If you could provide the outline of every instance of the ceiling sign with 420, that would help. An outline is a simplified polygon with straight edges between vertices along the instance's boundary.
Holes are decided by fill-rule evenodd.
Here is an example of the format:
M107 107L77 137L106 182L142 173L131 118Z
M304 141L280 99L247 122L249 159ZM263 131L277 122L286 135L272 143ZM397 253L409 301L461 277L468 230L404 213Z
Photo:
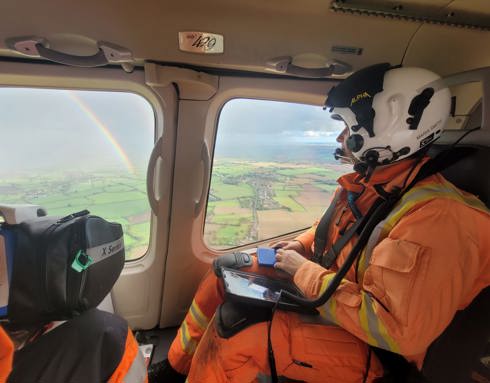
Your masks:
M218 34L202 32L189 31L187 32L179 32L179 46L180 50L187 52L206 54L214 54L223 53L224 46L223 43L223 36Z

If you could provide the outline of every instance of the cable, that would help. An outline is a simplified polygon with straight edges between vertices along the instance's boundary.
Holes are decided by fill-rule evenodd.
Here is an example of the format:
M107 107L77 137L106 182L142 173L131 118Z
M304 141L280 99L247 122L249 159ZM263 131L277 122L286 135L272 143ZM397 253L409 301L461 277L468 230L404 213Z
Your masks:
M369 373L371 365L372 350L370 346L368 344L368 353L366 362L366 366L365 371L362 382L365 383L367 382L367 380Z
M478 130L482 128L481 127L477 127L472 129L471 129L467 131L457 140L453 143L449 149L451 149L453 148L468 135L473 132Z
M267 333L268 337L268 357L270 369L272 383L278 383L278 378L273 347L272 348L271 334L272 324L275 313L282 296L283 290L281 289L279 293L279 296L274 305L272 310L270 322L269 320L268 325L268 329Z
M406 55L408 51L411 46L413 40L416 35L424 24L426 24L425 22L421 22L420 24L410 38L408 42L402 57L402 59L400 63L400 65L403 65ZM445 6L441 7L441 11L446 8L450 6L455 0L450 0Z

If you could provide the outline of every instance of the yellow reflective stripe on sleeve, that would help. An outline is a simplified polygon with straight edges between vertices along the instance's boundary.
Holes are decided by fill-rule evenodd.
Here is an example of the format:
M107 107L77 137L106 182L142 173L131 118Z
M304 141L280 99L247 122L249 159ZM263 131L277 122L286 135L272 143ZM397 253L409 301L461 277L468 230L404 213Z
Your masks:
M181 346L183 351L188 354L192 354L194 353L197 346L197 342L193 339L190 336L188 326L185 320L184 320L180 328L180 338Z
M195 324L203 331L206 329L209 322L209 319L203 314L195 300L193 300L192 304L189 310L189 312Z
M389 334L386 328L375 312L373 299L366 293L362 291L362 302L359 314L360 318L361 327L367 335L367 342L372 345L394 352L399 353L399 347Z
M488 212L488 210L482 202L477 197L468 194L464 194L446 181L446 182L439 184L434 183L421 185L420 187L415 187L404 195L390 214L386 220L387 222L386 228L390 228L396 223L410 210L416 205L425 201L437 198L445 198L455 200L481 211Z
M338 322L336 316L336 300L332 296L324 305L318 308L320 313L320 316L325 319L329 322L333 324L338 324Z
M369 258L366 256L367 252L367 247L365 247L362 251L359 260L359 264L357 272L360 284L362 285L362 282L365 271L366 270L368 266Z
M332 296L325 304L318 308L321 316L333 324L338 324L336 313L336 299ZM323 294L327 288L331 281L335 275L335 273L332 273L325 276L322 282L321 288L320 289L319 296ZM341 281L341 286L346 281Z
M372 234L365 249L360 265L359 274L362 279L367 268L375 246L384 239L398 222L411 210L416 206L422 203L438 198L443 198L458 201L477 210L488 213L490 212L483 203L477 197L463 192L441 177L437 181L416 186L407 192L396 205L387 217L377 225Z

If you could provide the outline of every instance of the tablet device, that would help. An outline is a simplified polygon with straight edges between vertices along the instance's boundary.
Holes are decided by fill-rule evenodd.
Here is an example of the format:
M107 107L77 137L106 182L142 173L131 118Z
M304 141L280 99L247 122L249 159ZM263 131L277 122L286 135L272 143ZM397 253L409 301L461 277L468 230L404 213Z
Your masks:
M225 295L231 300L264 307L274 307L282 289L293 294L305 298L300 290L290 281L272 279L258 274L239 271L223 267L222 274L225 290ZM318 314L317 309L306 308L290 300L283 296L276 307L289 311L293 311L310 314Z
M258 264L262 266L264 266L273 267L276 261L276 256L275 258L276 250L273 248L259 247L256 252L257 256Z

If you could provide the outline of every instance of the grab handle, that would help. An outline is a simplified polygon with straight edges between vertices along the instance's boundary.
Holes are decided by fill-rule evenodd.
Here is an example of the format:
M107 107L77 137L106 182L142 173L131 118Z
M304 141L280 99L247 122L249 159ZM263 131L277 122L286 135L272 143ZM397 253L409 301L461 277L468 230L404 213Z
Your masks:
M163 139L161 136L157 141L151 153L147 170L147 193L150 206L153 213L157 216L159 200L155 197L155 184L154 179L156 163L159 157L163 159L162 154Z
M104 66L109 63L105 55L103 50L99 48L98 52L91 56L81 56L69 54L54 50L46 47L42 43L38 43L34 45L40 56L49 60L55 62L71 66L82 67L87 67L85 68Z
M211 163L209 150L206 142L203 142L201 149L201 160L203 164L203 176L201 193L199 199L195 200L195 207L194 212L195 216L198 216L202 209L205 200L205 196L207 191L207 184L206 180L209 173L210 173L210 169Z
M267 68L275 71L291 75L307 78L322 78L329 77L333 75L342 75L348 73L353 68L348 64L335 60L331 60L326 67L320 68L306 68L293 64L293 58L290 56L282 56L271 59L267 61Z
M44 38L36 36L22 36L20 37L14 37L6 39L6 45L11 49L26 55L36 57L41 57L51 61L70 66L89 68L103 66L113 63L120 63L126 71L130 72L133 68L133 59L132 52L125 48L113 43L102 41L97 42L98 51L94 55L84 56L75 55L66 53L50 48L50 44L48 40Z

